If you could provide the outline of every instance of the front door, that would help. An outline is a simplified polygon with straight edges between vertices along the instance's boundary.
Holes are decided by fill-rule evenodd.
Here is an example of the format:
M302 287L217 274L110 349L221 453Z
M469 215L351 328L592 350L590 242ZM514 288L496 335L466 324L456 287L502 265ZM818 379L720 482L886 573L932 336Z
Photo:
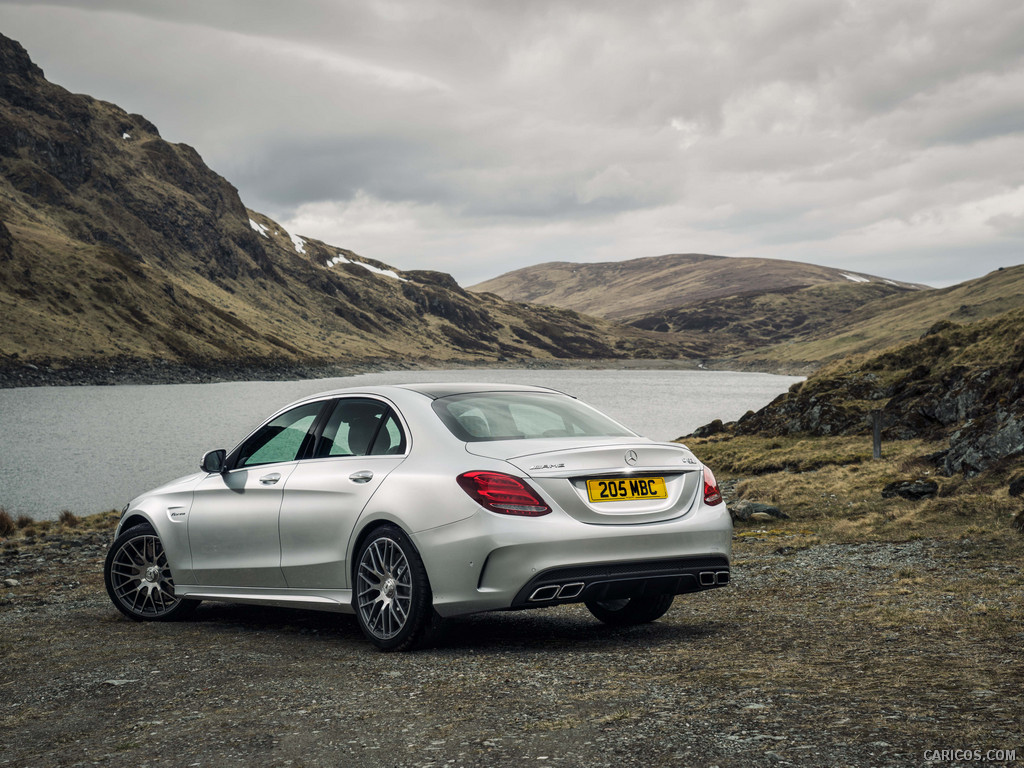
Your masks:
M188 527L194 574L198 585L277 588L287 586L282 572L279 521L285 484L296 468L298 460L311 445L313 427L324 403L320 401L303 405L277 416L254 432L229 459L230 468L226 473L209 475L197 487L188 521Z

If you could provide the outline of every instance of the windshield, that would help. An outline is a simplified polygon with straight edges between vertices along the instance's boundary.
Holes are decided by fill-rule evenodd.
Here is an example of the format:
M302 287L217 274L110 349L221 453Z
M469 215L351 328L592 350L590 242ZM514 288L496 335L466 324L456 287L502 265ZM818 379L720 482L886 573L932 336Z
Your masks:
M443 397L434 401L432 407L449 430L458 438L467 442L566 437L635 437L634 433L626 429L598 411L570 397L558 393L513 392L484 392Z

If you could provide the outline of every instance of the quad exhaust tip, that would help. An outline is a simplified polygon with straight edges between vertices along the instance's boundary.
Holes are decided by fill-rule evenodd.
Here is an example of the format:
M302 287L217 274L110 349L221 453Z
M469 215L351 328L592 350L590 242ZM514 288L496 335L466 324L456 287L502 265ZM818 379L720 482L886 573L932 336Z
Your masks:
M575 582L562 585L548 585L537 588L529 597L529 601L534 602L540 602L558 599L571 599L579 596L586 586L584 582Z
M536 588L529 597L527 602L544 602L559 599L573 599L579 596L584 590L587 585L583 582L574 582L562 585L547 585ZM730 575L729 571L703 571L698 574L699 584L703 587L721 586L729 583Z
M558 598L563 599L568 599L577 597L583 590L586 585L582 582L577 582L564 585L558 590Z
M699 573L699 582L701 586L707 587L724 585L729 583L729 571L719 571L717 572L705 571Z
M536 589L531 595L529 600L535 602L551 600L555 598L559 591L559 585L548 585Z

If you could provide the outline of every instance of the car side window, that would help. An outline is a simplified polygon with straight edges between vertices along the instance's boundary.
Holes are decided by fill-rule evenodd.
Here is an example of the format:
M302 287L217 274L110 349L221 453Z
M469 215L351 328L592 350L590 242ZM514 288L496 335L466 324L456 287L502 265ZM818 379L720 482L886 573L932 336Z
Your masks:
M323 405L323 402L315 402L298 407L278 416L255 432L242 446L236 466L243 467L272 463L292 461L298 458L313 425Z
M346 398L338 401L326 423L317 445L315 456L319 458L346 456L378 455L404 452L405 440L396 417L387 404L378 401L358 398Z
M373 455L398 455L406 453L406 443L404 435L395 413L390 411L382 427L378 432L370 452Z

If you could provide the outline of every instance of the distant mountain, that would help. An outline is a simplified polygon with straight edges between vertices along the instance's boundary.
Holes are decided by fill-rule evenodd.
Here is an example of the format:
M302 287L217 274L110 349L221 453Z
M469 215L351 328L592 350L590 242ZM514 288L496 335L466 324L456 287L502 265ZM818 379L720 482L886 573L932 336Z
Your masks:
M676 254L617 262L587 264L555 262L517 270L471 287L475 291L488 291L507 299L552 304L664 334L694 355L727 367L731 359L745 354L758 355L764 348L809 338L819 338L848 315L879 300L926 290L926 286L904 283L862 273L790 261L691 254ZM780 367L771 357L762 355L751 365L775 369ZM816 360L783 366L795 370L816 364Z
M925 286L897 282L861 273L790 261L691 254L673 254L618 262L590 263L551 262L517 270L473 286L469 290L494 293L506 299L554 305L625 322L640 323L648 327L664 321L666 330L688 329L686 320L677 329L671 321L672 313L692 309L705 302L735 297L751 297L768 293L790 293L803 288L825 284L868 286L874 299L881 293L895 293L918 289Z
M779 349L796 340L815 338L830 334L837 323L885 298L906 295L909 289L884 282L853 283L846 281L822 283L763 291L751 291L701 301L629 320L633 326L660 332L673 332L676 336L689 339L691 345L701 348L708 358L722 358L750 354L764 354L763 350L773 345Z
M112 105L50 84L19 43L0 37L0 368L105 364L109 362L166 360L200 367L218 364L401 362L535 358L609 358L625 356L677 356L680 347L673 341L563 309L524 306L515 302L466 292L447 274L428 271L400 271L350 251L289 233L269 218L246 209L232 185L208 168L194 148L164 141L152 122Z
M470 290L488 290L507 298L545 302L592 313L665 335L708 364L720 368L806 372L843 357L878 353L890 346L912 342L938 322L968 323L1024 307L1024 265L1000 269L985 276L940 290L865 274L794 262L722 257L690 254L638 259L620 263L574 264L559 262L521 269L475 286Z

